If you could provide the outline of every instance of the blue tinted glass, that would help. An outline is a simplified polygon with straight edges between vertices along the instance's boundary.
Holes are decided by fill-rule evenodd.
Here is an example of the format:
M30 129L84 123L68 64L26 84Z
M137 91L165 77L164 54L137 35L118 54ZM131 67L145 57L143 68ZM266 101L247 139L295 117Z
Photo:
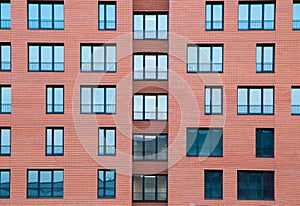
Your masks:
M1 19L4 20L9 20L11 15L10 13L11 13L10 7L10 3L1 3Z
M38 4L29 4L28 9L28 16L29 20L38 20Z

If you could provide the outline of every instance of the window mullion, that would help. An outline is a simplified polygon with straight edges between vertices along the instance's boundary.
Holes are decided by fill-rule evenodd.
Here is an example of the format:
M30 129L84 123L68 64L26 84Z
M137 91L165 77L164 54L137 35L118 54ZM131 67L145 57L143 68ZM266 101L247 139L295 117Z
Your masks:
M39 24L38 29L41 29L41 11L40 13L41 9L41 4L38 4L38 19L39 17L38 22L38 26Z
M264 31L264 22L265 24L264 12L265 4L262 4L262 28Z
M55 55L54 57L55 53L54 54L55 50L55 46L51 46L52 50L52 71L54 71L55 65Z
M55 18L54 11L54 4L51 4L52 10L52 21L51 19L52 25L52 29L56 28L54 26L55 21L54 18ZM53 56L53 58L54 58L54 57Z
M103 45L104 57L103 63L104 71L108 70L107 69L106 67L107 63L106 61L107 53L107 46L105 45Z
M103 104L104 108L104 113L106 113L106 109L107 105L106 98L107 88L104 88L104 93L103 91L104 95L104 98L103 96L104 102L104 106Z
M248 29L251 29L251 4L247 4L248 8Z
M90 63L91 69L92 72L94 70L94 66L93 55L94 51L92 50L94 50L94 46L91 46L91 51L90 49L91 53L90 55L91 59L90 57L91 61Z
M146 77L146 69L145 66L146 68L145 59L146 55L143 54L143 78L145 81Z
M90 106L91 108L91 113L94 113L94 97L93 96L95 87L91 87L91 91L90 89L91 95L91 102L90 100L91 104Z
M247 89L247 114L250 114L250 106L251 108L250 101L250 90L252 89L248 88Z
M39 68L39 71L41 71L41 64L42 66L41 57L41 47L43 46L39 45L38 48L39 48L39 52L38 56L39 60L38 64Z

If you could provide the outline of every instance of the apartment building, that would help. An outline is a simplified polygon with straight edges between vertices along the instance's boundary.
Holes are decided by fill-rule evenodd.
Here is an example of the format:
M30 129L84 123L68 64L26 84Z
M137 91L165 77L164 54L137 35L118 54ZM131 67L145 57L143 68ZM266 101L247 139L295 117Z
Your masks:
M233 0L220 1L188 0L130 0L100 1L27 0L12 1L1 0L0 8L0 205L151 205L155 206L180 205L297 205L300 201L300 80L300 1L284 0L259 0L255 1Z

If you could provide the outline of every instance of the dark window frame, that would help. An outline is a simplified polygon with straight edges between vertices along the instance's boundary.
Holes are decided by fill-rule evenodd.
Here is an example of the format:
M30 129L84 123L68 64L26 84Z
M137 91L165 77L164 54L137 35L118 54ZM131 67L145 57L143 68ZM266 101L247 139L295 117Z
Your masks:
M187 73L223 73L224 65L224 44L188 44L187 47L186 54L187 52L186 59L186 65ZM217 47L215 48L220 47L222 48L222 57L221 70L215 70L213 69L214 65L220 65L220 63L213 63L213 48ZM200 49L205 47L208 48L210 48L210 62L208 63L201 63L200 60ZM196 47L197 49L197 63L189 63L188 58L188 49L192 47ZM201 64L209 64L209 70L204 70L200 68ZM192 64L192 69L190 69L190 68ZM196 65L196 71L194 68Z
M11 4L10 0L2 0L0 3L0 29L11 29ZM2 19L1 16L2 11L1 6L1 4L5 3L3 4L5 4L9 3L10 5L10 19ZM2 22L4 25L5 23L9 25L2 26Z
M204 105L205 109L204 110L205 115L223 115L223 86L205 86L205 92ZM221 105L217 105L213 104L212 93L212 91L215 89L221 89ZM206 102L206 89L209 89L210 93L210 101L208 105ZM213 112L213 107L217 107L215 106L220 106L220 112ZM209 112L207 112L206 108L208 107L209 108Z
M6 88L6 87L10 88L11 93L12 92L12 88L11 85L0 85L0 114L11 114L12 101L11 100L10 104L3 104L2 101L3 103L2 98L2 88ZM7 113L6 109L2 109L7 107L9 111Z
M117 71L117 45L115 44L80 44L80 72L101 72L116 73ZM104 53L102 54L103 56L104 62L99 62L104 64L104 70L95 70L94 67L95 66L94 63L93 58L94 60L94 47L103 47L104 49ZM111 62L107 62L107 52L106 48L109 46L114 46L115 48L115 58L116 56L115 62L112 62L114 65L114 70L111 70L107 68L107 64ZM91 47L91 55L90 53L91 58L90 62L83 62L82 57L82 47L86 47L85 46ZM82 69L83 67L83 63L86 63L90 65L91 69L90 71L86 71Z
M223 198L223 170L204 170L204 199L209 200L222 200ZM214 197L213 193L214 187L212 185L213 180L212 173L219 173L221 176L221 188L220 194L221 192L221 197ZM208 188L206 184L209 182L210 186Z
M11 50L11 43L5 42L1 42L0 45L0 72L10 72L11 70L12 63ZM10 58L9 62L7 62L2 60L2 46L9 46L10 48ZM3 69L3 65L5 64L9 64L9 69Z
M47 2L41 1L28 1L27 6L27 29L30 30L64 30L65 24L64 26L65 20L65 9L64 2L63 0L61 1L45 1ZM41 19L41 5L51 5L52 14L52 18L51 21L52 27L50 28L45 28L41 27L42 20ZM38 5L38 24L37 22L38 27L36 28L32 28L30 27L29 10L29 5L32 4ZM64 8L63 9L64 19L62 20L55 20L54 9L54 5L63 5ZM63 27L64 28L55 28L55 26L54 26L56 22L58 22L62 23ZM31 21L33 21L32 19ZM35 19L34 21L36 21Z
M292 15L292 30L300 30L300 19L294 19ZM300 7L300 1L298 1L294 0L293 3L293 10L295 5L295 4L299 4ZM300 13L300 8L299 11Z
M108 199L112 199L116 198L116 184L117 174L115 169L98 169L97 176L98 180L97 178L97 198L100 199L104 199L104 198ZM107 188L106 183L107 182L106 179L106 172L114 172L114 195L112 196L106 195L105 192ZM99 185L99 172L103 172L103 178L104 180L103 184L104 196L100 196L99 191L100 186Z
M133 134L132 145L132 160L135 161L167 161L168 159L168 135L167 133L155 134L148 134L142 133L144 134L139 133L135 133ZM144 157L146 157L145 136L156 136L155 141L155 158L153 159L148 159ZM166 158L164 159L158 159L158 140L159 136L166 136L166 149L165 147L166 153ZM143 136L142 145L143 150L142 153L144 153L140 156L138 156L142 158L140 159L135 158L136 156L134 155L135 149L134 143L135 139L135 135L138 135Z
M132 113L133 113L132 117L133 121L168 121L168 114L169 110L168 105L169 105L168 98L169 97L168 93L135 93L132 98ZM155 114L156 118L154 119L148 119L144 117L146 116L145 113L146 113L145 108L145 97L147 96L155 96L156 98L156 105ZM167 97L167 101L166 110L167 108L166 115L166 119L158 119L159 112L158 111L158 96L165 96ZM143 96L142 104L143 103L142 119L134 119L134 114L137 112L134 109L134 97L137 96Z
M300 91L300 86L292 86L291 89L291 115L300 115L300 102L297 104L296 105L292 103L292 97L293 99L292 90L295 89L299 89Z
M274 128L256 128L256 158L274 158L274 141L275 133ZM272 143L272 147L264 147L264 143L263 134L260 133L266 132L264 131L267 131L272 132L273 136ZM264 151L268 149L273 151L269 154L266 153L269 153ZM259 134L261 135L260 137Z
M108 2L104 1L99 1L98 4L98 30L103 31L108 30L112 31L110 30L117 30L117 2L113 1L106 1ZM114 22L114 28L107 28L107 24L109 23L107 19L107 5L114 5L115 7L115 18L113 24ZM104 5L104 27L102 30L100 27L100 5Z
M10 198L10 194L11 190L10 192L11 186L10 187L11 183L11 173L10 169L0 169L0 190L3 190L1 189L6 190L4 189L8 190L8 194L9 192L8 196L0 196L0 199L8 199ZM2 187L1 176L2 176L2 172L8 172L9 176L9 183L7 187Z
M274 90L275 92L275 87L273 86L258 86L260 87L254 86L238 86L237 88L237 92L240 89L247 89L247 105L242 105L237 104L237 111L237 115L274 115L275 105L274 106L275 99L275 95ZM252 89L260 89L261 91L261 105L250 105L250 92L248 92ZM263 102L263 96L264 98L263 91L265 89L272 89L273 93L273 104L271 105L264 105ZM253 112L255 113L250 113L250 107L253 106L260 106L261 108L261 112L259 113ZM265 106L272 106L272 113L264 113L264 110L263 110ZM241 107L241 106L245 107L246 106L247 108L247 112L244 113L240 112L239 114L239 107ZM239 98L237 93L237 102L238 104L238 98Z
M257 44L256 46L256 50L259 47L261 47L261 59L260 57L261 62L259 64L257 61L257 50L256 53L256 72L259 73L274 73L275 71L275 44ZM272 54L273 56L271 66L272 66L272 70L268 71L265 71L264 68L264 66L268 63L264 62L264 48L266 47L272 47L273 51L272 49ZM260 64L261 66L261 71L257 71L259 70L257 69Z
M168 202L168 175L161 174L147 175L138 175L136 174L132 176L132 201L135 202ZM147 177L148 176L155 176L155 200L145 200L145 177ZM134 184L134 177L135 177L138 176L142 177L142 200L134 200L134 190L133 192ZM158 190L158 184L157 177L159 176L164 176L166 179L166 192L165 197L166 195L166 200L158 200L158 198L157 198L159 193Z
M64 114L65 100L65 86L63 85L46 85L46 114ZM62 88L63 90L63 104L57 106L62 106L62 112L56 112L55 105L58 105L53 102L55 101L55 99L55 88ZM51 88L52 90L52 103L50 104L48 104L48 88ZM48 110L48 106L51 106L51 111L53 112L49 112Z
M186 132L186 156L189 157L205 157L222 158L224 150L223 152L224 146L223 148L224 140L223 142L224 136L224 132L223 128L217 127L209 127L211 128L203 127L187 127ZM198 138L199 130L208 130L208 134L207 134L206 138L208 138L209 132L212 130L219 131L219 129L222 133L222 134L219 140L216 144L214 148L214 149L211 150L209 155L201 154L201 150L203 147L203 145L198 145L197 142L199 142ZM190 130L197 130L197 136L193 137L193 141L190 145L192 145L189 147L189 140L188 131ZM192 154L189 154L189 150L193 147L192 146L196 141L196 149L197 147L196 155ZM222 155L213 155L213 153L217 148L217 147L220 143L222 147L218 149L221 150ZM221 140L221 143L220 142Z
M117 87L113 85L81 85L80 88L80 114L116 114L117 106ZM104 90L104 101L103 99L104 105L104 112L96 112L92 111L94 110L93 104L94 106L93 95L91 95L91 102L90 106L91 108L91 112L84 112L82 111L82 107L83 105L81 99L82 101L82 89L84 88L90 88L92 93L90 94L93 94L93 89L96 88L103 88ZM115 90L115 103L114 105L110 105L114 107L114 112L107 112L107 104L108 106L106 99L107 101L106 95L107 91L105 90L108 88L114 88Z
M62 169L27 169L27 193L26 197L29 199L48 199L53 198L58 199L62 199L64 195L64 175L65 177L64 170ZM51 172L51 196L44 197L42 196L41 198L40 193L41 188L40 183L41 185L40 179L41 172ZM54 190L53 186L54 182L54 172L57 171L63 172L63 177L62 188L62 196L53 196ZM28 187L29 181L29 172L31 171L36 172L38 173L37 180L37 188L30 188ZM29 189L37 189L37 196L29 196Z
M11 139L12 135L11 134L12 134L11 129L11 127L0 127L0 156L11 156ZM5 147L3 146L2 145L2 132L3 128L5 130L9 130L10 134L9 138L9 146L5 146L8 147L9 147L9 153L2 153L2 147Z
M44 44L29 43L28 46L28 72L64 72L65 68L65 57L64 59L65 53L65 49L64 44L60 43L48 44L42 43ZM48 62L42 62L42 56L41 51L42 47L52 47L51 49L52 51L51 70L42 70L42 65ZM31 46L38 47L39 52L38 55L38 62L30 62L30 57L29 59L30 53L30 48ZM64 51L63 57L64 61L62 62L56 62L55 59L55 47L60 47L62 46L63 48L63 53ZM34 70L30 69L30 65L34 65L34 63L38 63L38 70ZM61 69L62 68L56 69L55 70L55 65L61 65L59 66L63 68Z
M63 156L64 154L64 127L46 127L46 143L45 141L46 145L45 146L46 150L45 152L46 156ZM54 141L55 137L54 132L56 130L62 130L62 144L63 142L62 146L60 146L54 145ZM52 133L51 140L52 144L50 145L48 145L48 138L47 134L48 136L47 130L50 129ZM55 151L55 147L61 147L62 149L62 153L56 153ZM48 153L48 147L51 147L51 153Z
M205 26L205 30L208 31L220 31L224 30L224 2L217 2L217 1L215 2L211 1L213 2L208 1L207 3L206 1L206 10L208 9L207 6L211 5L211 17L209 21L207 20L207 16L204 17L206 17L205 20L206 21ZM221 28L214 28L214 23L216 22L213 17L213 7L215 6L219 6L221 5L222 7L222 19L221 26L222 24ZM208 26L209 25L211 26Z
M116 127L99 127L98 130L98 156L116 156L116 152L117 140L116 142L117 135L117 131ZM107 130L114 130L115 134L114 139L114 153L107 153L107 148L106 135ZM103 148L103 153L100 153L100 145L99 138L100 130L103 129L104 131L104 145L102 146Z

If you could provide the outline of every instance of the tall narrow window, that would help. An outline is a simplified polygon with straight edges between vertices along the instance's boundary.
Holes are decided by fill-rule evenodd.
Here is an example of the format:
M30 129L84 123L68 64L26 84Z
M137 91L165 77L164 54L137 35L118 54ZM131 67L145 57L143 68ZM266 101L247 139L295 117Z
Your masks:
M104 156L107 155L115 155L116 153L116 129L114 128L99 128L98 133L98 155Z
M215 3L211 2L213 3L206 3L206 30L223 30L223 2L221 3Z
M84 72L115 72L116 70L116 45L81 45L81 71Z
M295 115L299 115L300 113L300 87L292 87L291 92L291 114Z
M275 4L273 3L261 3L263 4L255 3L249 3L251 4L243 3L239 3L239 9L238 26L239 30L274 30L275 28Z
M256 129L256 157L274 158L274 129Z
M63 72L64 70L64 46L62 45L42 45L30 44L29 47L29 54L28 71L33 72Z
M0 198L10 198L10 170L0 170Z
M11 48L10 44L6 43L0 43L0 71L10 71L11 69Z
M55 3L28 3L28 29L44 29L63 30L64 28L64 4L59 2Z
M5 1L1 2L0 3L0 29L10 29L11 27L11 8L10 1L5 2Z
M187 48L187 72L223 72L223 46L221 45L188 45Z
M293 3L293 11L292 24L292 28L295 30L300 30L300 2L298 1L297 1Z
M274 72L274 45L257 45L256 48L256 71L259 72Z
M168 96L166 95L161 94L157 95L155 94L151 95L135 94L133 100L133 119L136 120L167 120L168 114Z
M166 14L134 14L134 39L167 39L168 37L168 15Z
M62 128L47 128L46 131L46 155L51 156L62 156L64 153L64 129Z
M11 112L11 87L9 86L1 86L0 84L0 113L5 113L10 114Z
M222 114L223 110L223 88L221 87L206 87L205 90L205 114Z
M201 156L218 157L222 157L223 155L223 133L222 129L204 128L188 128L187 131L187 144L186 142L187 150L187 156Z
M116 112L116 87L110 86L82 86L81 89L81 113L86 114L115 114Z
M47 102L46 104L47 108L46 110L48 114L53 113L64 113L64 86L47 86L46 90L47 92Z
M205 192L205 199L222 199L223 195L223 171L211 170L205 170Z
M103 2L99 3L99 30L115 30L116 28L116 4L115 2L101 3Z
M274 114L274 88L272 87L238 87L238 100L237 113L240 114Z
M98 198L115 198L116 194L116 171L114 170L98 170Z
M0 156L3 156L10 155L11 149L11 129L9 128L0 128Z

